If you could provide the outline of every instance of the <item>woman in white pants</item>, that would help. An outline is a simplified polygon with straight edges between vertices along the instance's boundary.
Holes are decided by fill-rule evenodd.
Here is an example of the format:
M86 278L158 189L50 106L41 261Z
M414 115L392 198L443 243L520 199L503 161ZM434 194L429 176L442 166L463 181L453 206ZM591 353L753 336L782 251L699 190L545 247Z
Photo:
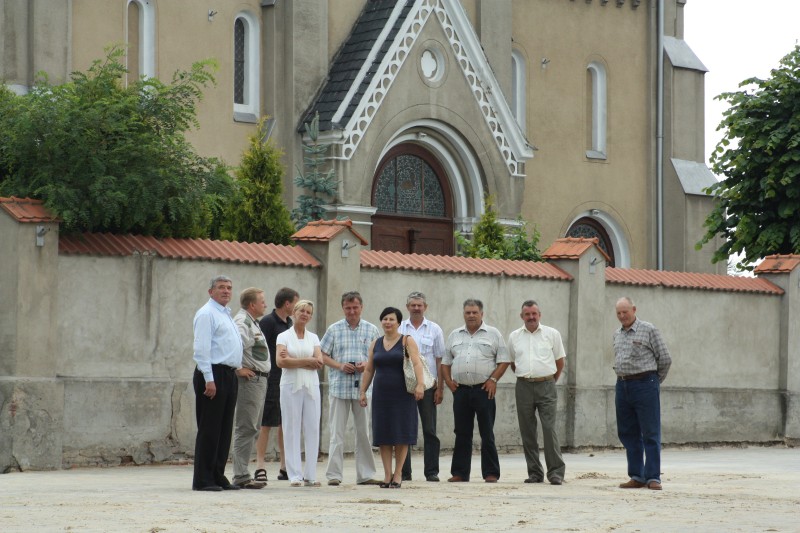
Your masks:
M278 335L276 342L276 364L283 369L280 385L280 396L286 466L290 482L292 487L308 486L317 487L321 484L316 481L316 466L319 447L319 429L321 406L318 371L323 365L319 337L314 333L306 330L306 326L313 315L313 303L308 300L301 300L294 306L293 317L293 326L286 331ZM305 469L302 465L301 444L301 431L305 447Z

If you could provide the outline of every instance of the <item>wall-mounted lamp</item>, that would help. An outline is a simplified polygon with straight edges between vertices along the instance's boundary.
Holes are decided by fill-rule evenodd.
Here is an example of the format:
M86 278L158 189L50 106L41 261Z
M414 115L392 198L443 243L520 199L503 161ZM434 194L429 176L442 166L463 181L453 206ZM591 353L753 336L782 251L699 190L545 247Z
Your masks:
M541 61L541 69L546 69L548 64L552 61L551 60L547 58L542 58Z
M595 274L596 270L596 266L594 266L598 263L599 259L597 257L593 257L590 262L589 271L590 274Z
M211 22L212 22L214 18L218 13L219 12L211 9L209 9L208 12L208 21Z
M44 247L44 238L46 233L51 229L39 224L36 228L36 247Z
M342 241L341 253L341 257L345 258L349 257L349 249L353 248L357 246L357 243L350 243L350 241L346 239Z

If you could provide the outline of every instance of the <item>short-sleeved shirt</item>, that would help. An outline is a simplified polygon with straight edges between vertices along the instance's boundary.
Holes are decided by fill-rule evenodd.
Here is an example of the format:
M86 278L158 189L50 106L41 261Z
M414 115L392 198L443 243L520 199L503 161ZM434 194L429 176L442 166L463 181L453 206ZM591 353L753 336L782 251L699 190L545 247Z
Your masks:
M440 359L444 356L445 350L445 343L442 329L439 325L423 317L423 321L419 328L415 328L409 319L404 320L399 327L399 333L406 335L410 335L415 341L419 349L421 355L426 362L430 371L434 378L438 378L436 359Z
M511 362L503 337L499 330L482 322L475 334L470 334L465 325L456 329L448 337L445 354L441 364L451 366L451 377L460 384L469 385L483 384L495 370L498 364Z
M370 345L379 335L378 327L362 319L355 328L351 328L345 318L329 326L320 343L322 352L326 354L339 363L358 362L368 362L368 353ZM356 380L360 380L361 373L348 374L334 368L328 368L329 394L334 398L354 400L359 399L359 390L356 386Z
M622 326L613 333L613 342L615 354L615 360L614 369L617 375L629 375L652 371L657 371L660 383L664 381L671 365L671 358L665 343L658 329L651 323L642 321L637 318L627 331Z
M219 364L235 368L241 368L242 354L242 344L238 329L231 316L230 309L217 303L214 299L210 299L207 303L197 311L193 323L194 334L193 357L198 369L203 374L205 382L213 382L212 365Z
M557 371L556 360L566 357L560 332L553 328L540 324L534 332L531 332L524 326L514 331L509 335L508 344L509 355L515 366L515 375L520 378L536 378L554 375Z
M257 321L245 309L240 309L234 317L234 321L238 328L243 345L242 366L246 368L260 372L269 373L271 368L270 354L265 337Z

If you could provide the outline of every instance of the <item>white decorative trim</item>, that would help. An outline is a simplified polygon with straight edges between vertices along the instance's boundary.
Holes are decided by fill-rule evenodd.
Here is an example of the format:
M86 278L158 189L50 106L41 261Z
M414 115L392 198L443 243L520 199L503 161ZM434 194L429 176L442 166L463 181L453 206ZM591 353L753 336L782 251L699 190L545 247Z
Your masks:
M533 157L533 153L500 90L494 91L499 84L487 62L479 42L460 3L456 0L417 0L403 24L351 119L344 128L343 159L350 159L354 153L413 46L432 13L441 25L490 131L511 175L524 177L524 161Z
M405 2L397 2L387 22L375 42L367 57L362 64L360 69L349 90L339 107L333 116L330 122L338 124L351 102L353 98L375 60L378 50L380 50L400 15L405 6Z
M512 63L512 111L523 132L526 127L527 80L527 70L526 59L520 51L516 49L512 49L511 59Z

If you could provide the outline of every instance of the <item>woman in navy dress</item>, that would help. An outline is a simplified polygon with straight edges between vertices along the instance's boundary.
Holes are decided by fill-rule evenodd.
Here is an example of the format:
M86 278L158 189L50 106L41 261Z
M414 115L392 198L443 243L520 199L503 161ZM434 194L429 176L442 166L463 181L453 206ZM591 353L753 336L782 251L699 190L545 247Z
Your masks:
M410 336L399 335L398 329L402 319L402 311L388 306L379 316L385 334L373 342L369 350L369 359L363 375L360 393L360 404L366 408L367 402L366 393L374 377L372 404L373 445L379 447L384 470L384 481L379 485L383 488L400 488L401 484L402 468L410 445L416 443L418 422L416 401L423 398L424 392L422 363L416 343ZM417 386L414 395L407 393L403 371L403 344L405 340L405 353L411 358L417 379ZM392 455L393 451L395 460L394 470L392 466Z

